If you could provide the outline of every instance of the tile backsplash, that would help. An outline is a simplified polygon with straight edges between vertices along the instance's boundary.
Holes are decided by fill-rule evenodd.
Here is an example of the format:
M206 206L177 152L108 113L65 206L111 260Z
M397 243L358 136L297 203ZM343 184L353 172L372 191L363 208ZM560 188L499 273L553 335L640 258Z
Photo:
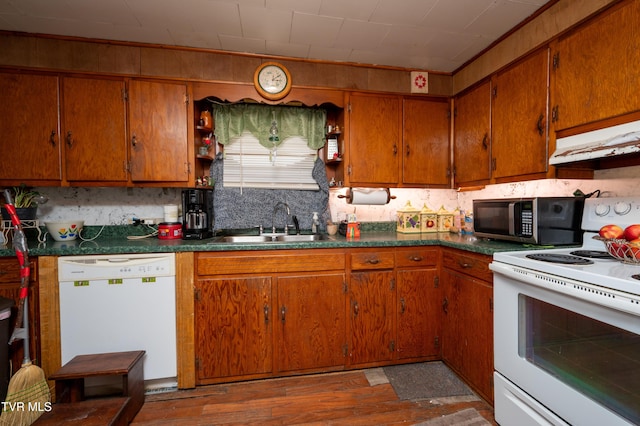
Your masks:
M640 166L615 169L598 171L593 180L569 180L551 179L492 185L477 191L461 192L443 189L391 189L391 194L397 197L386 205L376 206L362 205L358 206L350 205L338 197L345 189L331 189L329 199L329 207L332 219L336 221L343 219L345 214L355 212L359 220L364 222L385 221L395 221L396 211L410 201L415 208L421 209L424 203L435 211L442 206L451 211L459 206L464 209L471 209L473 199L536 196L570 196L578 188L586 194L600 189L602 196L633 196L640 197ZM118 225L127 224L132 217L147 218L162 218L164 204L181 204L181 190L176 188L54 188L42 188L37 189L50 198L49 202L39 207L38 216L41 222L71 219L84 219L86 225Z

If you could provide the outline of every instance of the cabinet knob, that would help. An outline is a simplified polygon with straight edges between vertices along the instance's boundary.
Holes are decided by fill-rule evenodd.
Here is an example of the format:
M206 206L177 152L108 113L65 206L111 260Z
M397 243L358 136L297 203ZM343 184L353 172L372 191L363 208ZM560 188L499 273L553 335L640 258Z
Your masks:
M411 256L410 255L409 260L416 262L420 262L424 259L423 258L422 256Z
M71 130L70 132L69 130L66 136L66 142L69 147L72 147L73 143L72 134Z
M445 314L448 314L448 300L446 297L443 299L442 308Z
M264 312L265 324L268 324L269 322L269 306L265 304L263 310Z
M543 127L544 114L540 114L540 115L537 122L537 127L539 135L542 136L544 133L544 125Z
M377 258L370 258L366 260L366 263L374 265L378 264L381 261Z
M53 147L54 145L55 147L56 143L55 138L56 132L52 130L50 136L49 141Z
M138 141L137 138L136 134L134 133L132 136L132 140L131 142L133 147L137 146Z

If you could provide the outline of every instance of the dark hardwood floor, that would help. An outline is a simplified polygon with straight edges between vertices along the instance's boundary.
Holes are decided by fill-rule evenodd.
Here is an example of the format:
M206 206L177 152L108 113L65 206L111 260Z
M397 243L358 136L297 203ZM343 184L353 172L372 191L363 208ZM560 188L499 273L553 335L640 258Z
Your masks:
M400 400L389 382L377 384L368 380L366 370L353 371L274 379L199 387L195 389L148 395L141 410L133 421L132 425L213 425L217 424L234 425L259 424L268 425L322 424L375 425L410 425L452 414L472 407L491 424L495 425L492 407L476 396L452 397L414 401Z

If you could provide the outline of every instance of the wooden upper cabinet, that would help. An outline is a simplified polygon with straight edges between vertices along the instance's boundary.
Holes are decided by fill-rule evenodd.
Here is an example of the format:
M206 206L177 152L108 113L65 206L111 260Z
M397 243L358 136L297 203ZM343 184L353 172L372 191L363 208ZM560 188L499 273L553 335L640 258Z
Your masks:
M168 182L176 184L184 184L189 181L193 152L189 150L188 137L188 100L186 83L182 83L136 80L131 80L129 84L129 109L131 172L131 181L160 182Z
M127 149L125 84L124 80L114 80L94 78L62 77L62 139L65 146L65 160L66 180L72 182L98 181L127 182Z
M553 50L553 69L552 73L553 85L553 119L556 131L640 110L640 49L640 1L625 1L615 6L558 40Z
M58 115L59 96L58 77L51 75L0 73L0 91L2 100L0 104L0 129L2 129L2 166L0 170L1 185L18 185L23 182L32 185L60 185L62 177L61 170L61 152Z
M447 99L437 100L428 100L408 98L403 100L403 130L402 173L402 183L409 185L419 185L443 187L450 187L449 103Z
M401 136L401 100L400 96L385 95L351 94L350 102L348 155L349 183L365 185L369 184L380 185L397 185L400 180L399 158L401 154L402 145Z
M548 76L548 49L542 49L518 63L495 75L493 80L492 95L492 136L491 141L492 163L492 177L497 180L536 174L546 174L548 167L548 132L547 128Z
M463 94L456 97L454 101L455 108L454 125L454 182L455 186L462 186L488 183L491 176L490 164L491 144L491 82L487 80L482 84Z

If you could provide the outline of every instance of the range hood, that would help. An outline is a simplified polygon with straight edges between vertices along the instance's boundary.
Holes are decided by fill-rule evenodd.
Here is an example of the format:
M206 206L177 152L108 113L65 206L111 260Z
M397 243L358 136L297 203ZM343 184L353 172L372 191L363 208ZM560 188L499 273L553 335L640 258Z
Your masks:
M640 121L636 121L627 123L571 136L557 139L556 144L556 150L551 156L549 160L550 165L568 164L576 162L606 158L636 153L640 153Z

